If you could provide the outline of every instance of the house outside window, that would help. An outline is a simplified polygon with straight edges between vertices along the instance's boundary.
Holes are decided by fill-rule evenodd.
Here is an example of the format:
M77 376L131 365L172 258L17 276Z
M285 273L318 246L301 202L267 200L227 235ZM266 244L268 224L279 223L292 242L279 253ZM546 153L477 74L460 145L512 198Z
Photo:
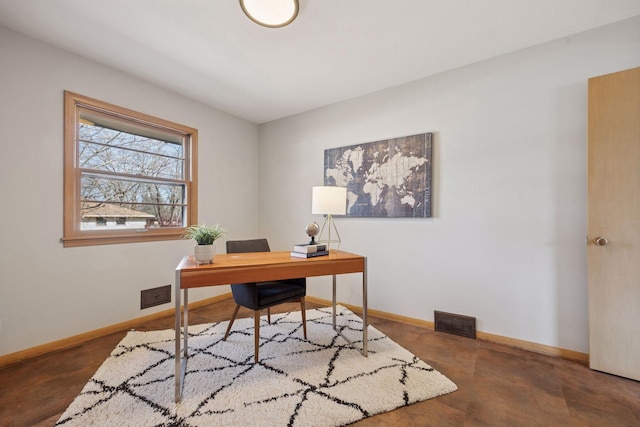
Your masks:
M197 132L198 130L65 91L65 149L64 236L62 240L65 247L177 239L182 235L187 225L197 223L197 182L196 178Z

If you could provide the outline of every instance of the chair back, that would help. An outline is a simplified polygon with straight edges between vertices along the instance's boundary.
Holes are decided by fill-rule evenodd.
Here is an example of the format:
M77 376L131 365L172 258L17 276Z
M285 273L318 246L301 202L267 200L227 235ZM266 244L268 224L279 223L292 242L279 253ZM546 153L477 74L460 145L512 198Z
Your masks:
M258 239L244 240L226 241L226 249L227 253L236 253L259 252L270 252L270 248L268 242L266 238L262 238Z

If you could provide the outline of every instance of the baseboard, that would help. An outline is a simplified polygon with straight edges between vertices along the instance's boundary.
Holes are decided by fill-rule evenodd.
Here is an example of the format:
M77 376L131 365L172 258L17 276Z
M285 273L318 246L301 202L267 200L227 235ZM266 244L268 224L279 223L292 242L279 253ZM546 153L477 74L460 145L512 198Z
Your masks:
M0 368L28 359L78 346L88 341L115 333L132 329L143 323L170 316L174 316L176 310L172 309L168 309L160 312L119 323L52 342L5 355L0 356ZM206 305L228 299L232 297L231 293L226 293L221 295L189 303L190 310Z
M0 357L0 368L31 358L77 346L85 342L114 333L129 330L143 323L174 315L174 309L170 309L119 323L70 337L5 355ZM478 331L477 338L485 341L533 352L557 357L582 363L588 364L588 354L551 346ZM373 309L368 309L369 314L377 317L434 330L433 322L395 314ZM231 298L231 292L188 304L190 310L206 305ZM330 306L332 301L307 295L306 300L313 303ZM355 313L362 313L362 307L344 303L339 303Z
M537 353L574 361L588 365L589 358L589 354L551 346L483 332L477 331L477 338L481 340ZM434 330L434 324L433 322L385 312L377 310L368 309L368 313L377 317ZM308 296L305 300L323 305L330 305L333 303L329 300ZM343 303L339 303L355 313L362 313L361 307Z
M397 321L402 323L414 325L434 330L434 323L432 322L386 312L368 308L368 314L385 319ZM321 305L331 306L332 302L333 301L311 296L304 297L307 301ZM337 303L347 308L357 314L362 314L362 307L340 302Z
M526 341L478 331L477 334L478 339L528 351L560 358L577 362L588 365L589 361L589 357L588 353L584 353L552 346Z

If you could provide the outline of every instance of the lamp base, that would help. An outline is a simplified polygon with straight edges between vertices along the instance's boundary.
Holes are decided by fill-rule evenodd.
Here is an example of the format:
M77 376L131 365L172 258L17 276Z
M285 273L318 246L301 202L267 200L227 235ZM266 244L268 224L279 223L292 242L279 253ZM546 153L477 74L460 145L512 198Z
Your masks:
M327 214L319 235L318 239L318 243L323 243L327 244L327 249L331 249L331 243L337 243L335 249L338 250L341 243L341 239L334 220L333 219L331 214ZM322 239L325 228L327 229L328 235L327 239ZM338 239L332 239L331 232L332 227Z

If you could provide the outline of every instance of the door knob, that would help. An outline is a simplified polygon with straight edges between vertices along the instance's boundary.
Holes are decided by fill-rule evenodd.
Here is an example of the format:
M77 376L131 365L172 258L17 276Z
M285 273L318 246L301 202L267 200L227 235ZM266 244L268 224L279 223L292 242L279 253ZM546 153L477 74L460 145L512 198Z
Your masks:
M597 237L593 239L594 244L598 246L605 246L608 244L608 240L606 238L602 237Z

